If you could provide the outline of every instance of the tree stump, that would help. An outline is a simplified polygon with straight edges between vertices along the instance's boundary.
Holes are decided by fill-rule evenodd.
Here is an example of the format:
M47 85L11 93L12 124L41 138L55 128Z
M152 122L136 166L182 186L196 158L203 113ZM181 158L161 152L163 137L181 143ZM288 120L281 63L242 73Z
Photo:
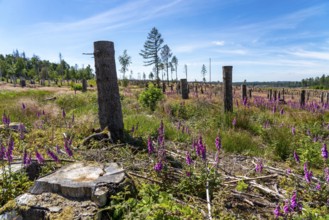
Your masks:
M82 92L86 92L87 90L87 80L86 79L82 79Z
M186 99L190 98L188 96L188 86L187 79L181 79L181 83L180 87L181 89L182 99Z
M224 108L224 112L233 112L233 105L232 86L232 66L224 66L222 67L223 73L223 94Z
M98 41L94 43L94 55L95 59L96 79L98 94L99 116L99 120L101 129L104 130L107 126L111 134L112 141L123 140L123 127L124 129L120 98L117 77L115 61L115 55L114 46L113 42L107 41Z

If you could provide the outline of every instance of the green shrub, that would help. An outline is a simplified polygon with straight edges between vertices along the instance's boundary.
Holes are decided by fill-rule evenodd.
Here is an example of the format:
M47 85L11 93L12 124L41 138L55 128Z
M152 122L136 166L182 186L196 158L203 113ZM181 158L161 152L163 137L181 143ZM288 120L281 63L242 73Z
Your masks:
M163 95L161 89L155 87L154 84L150 83L149 82L148 88L140 94L139 99L138 99L142 106L145 107L149 108L152 111L154 111L158 102L163 99Z
M82 84L80 84L72 83L71 85L71 89L77 91L81 91L82 89Z

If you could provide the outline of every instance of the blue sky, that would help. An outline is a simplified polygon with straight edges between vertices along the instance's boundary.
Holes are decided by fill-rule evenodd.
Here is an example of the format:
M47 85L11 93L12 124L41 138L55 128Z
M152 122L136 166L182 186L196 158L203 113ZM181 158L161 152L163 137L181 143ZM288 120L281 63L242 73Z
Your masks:
M58 62L59 52L70 65L78 64L80 66L89 64L94 68L94 60L89 56L82 55L83 52L93 52L93 41L107 40L115 42L116 60L125 48L132 59L131 69L135 78L144 72L148 75L152 68L143 66L143 60L139 53L143 46L148 34L153 27L157 28L179 62L178 71L179 78L184 78L184 64L188 66L188 80L201 80L201 66L205 63L209 74L209 58L212 59L211 71L213 81L222 80L222 65L233 65L233 81L272 81L295 80L329 74L329 1L324 0L167 0L14 0L0 0L0 54L10 54L14 50L24 51L29 58L34 54L51 61ZM121 68L117 61L117 69ZM119 76L123 75L118 71Z

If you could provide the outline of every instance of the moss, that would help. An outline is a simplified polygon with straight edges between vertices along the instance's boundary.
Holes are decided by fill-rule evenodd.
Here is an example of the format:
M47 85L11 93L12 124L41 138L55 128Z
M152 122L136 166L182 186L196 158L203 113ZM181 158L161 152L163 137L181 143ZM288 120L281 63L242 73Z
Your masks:
M2 214L9 211L14 210L16 208L16 204L15 200L11 200L9 201L2 207L0 207L0 214Z
M54 213L52 213L49 215L49 219L57 220L68 219L73 219L74 217L74 211L72 207L66 207L61 211L63 212L57 213L52 214Z

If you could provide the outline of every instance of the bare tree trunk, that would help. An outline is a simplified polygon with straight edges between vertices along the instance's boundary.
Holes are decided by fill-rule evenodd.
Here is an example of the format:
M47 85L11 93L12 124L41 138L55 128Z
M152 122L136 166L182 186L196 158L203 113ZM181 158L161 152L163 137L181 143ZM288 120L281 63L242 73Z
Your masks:
M181 89L182 99L188 99L188 84L186 79L181 79L181 87L180 85Z
M224 108L224 112L233 112L233 105L232 86L232 66L224 66L222 67L223 73L223 94Z
M98 94L99 116L99 120L101 129L108 127L111 134L111 138L115 141L123 139L123 129L124 129L122 113L119 91L116 69L115 58L114 46L113 42L107 41L98 41L94 43L94 54L95 60L96 78Z

